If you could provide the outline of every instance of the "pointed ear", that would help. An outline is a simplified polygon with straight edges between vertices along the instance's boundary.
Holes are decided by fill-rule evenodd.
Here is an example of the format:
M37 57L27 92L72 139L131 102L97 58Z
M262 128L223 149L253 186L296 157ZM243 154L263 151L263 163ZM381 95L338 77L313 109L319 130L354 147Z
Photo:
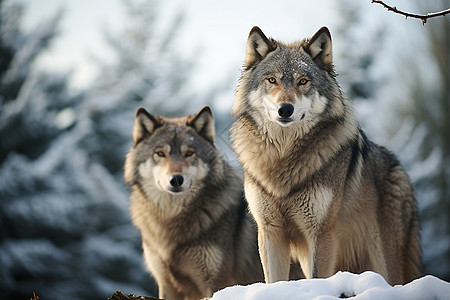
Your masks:
M246 50L246 54L245 67L248 68L265 58L267 54L276 49L277 45L275 41L267 38L259 27L255 26L251 30L248 38Z
M318 31L317 31L311 39L310 39L305 47L306 52L310 55L313 60L322 68L330 72L333 70L332 59L332 46L331 35L327 27L323 27Z
M193 127L200 135L204 137L212 143L214 143L215 131L214 121L211 110L209 106L205 106L195 115L188 119L187 125Z
M144 109L145 108L140 107L137 111L134 123L133 132L133 140L135 145L139 143L143 139L147 136L152 134L157 127L161 126L163 121L159 118L153 116Z

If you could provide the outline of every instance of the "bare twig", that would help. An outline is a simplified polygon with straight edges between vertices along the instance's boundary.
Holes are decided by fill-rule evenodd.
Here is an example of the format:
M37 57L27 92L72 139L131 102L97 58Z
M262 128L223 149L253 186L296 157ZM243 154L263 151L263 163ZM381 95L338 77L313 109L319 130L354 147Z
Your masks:
M421 19L423 26L426 23L428 18L431 18L439 16L445 16L445 15L450 13L450 8L442 11L431 13L429 13L425 15L405 12L396 8L395 6L391 6L387 4L380 0L372 0L372 3L375 3L380 4L388 10L401 15L405 16L405 19L409 17L414 18Z

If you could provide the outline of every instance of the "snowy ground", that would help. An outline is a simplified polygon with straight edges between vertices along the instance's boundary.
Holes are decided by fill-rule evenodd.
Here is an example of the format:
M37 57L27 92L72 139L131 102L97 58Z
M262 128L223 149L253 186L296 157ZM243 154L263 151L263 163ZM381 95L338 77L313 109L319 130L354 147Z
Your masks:
M403 286L399 285L392 287L379 275L373 272L367 272L357 275L346 272L339 272L332 277L325 279L308 279L286 282L284 281L271 284L258 283L247 286L237 286L229 287L215 293L211 299L216 300L242 299L249 300L264 300L281 299L285 300L294 299L315 299L319 300L332 299L349 298L361 300L364 299L383 299L387 300L391 299L400 300L425 299L450 299L450 283L443 281L436 277L428 275Z

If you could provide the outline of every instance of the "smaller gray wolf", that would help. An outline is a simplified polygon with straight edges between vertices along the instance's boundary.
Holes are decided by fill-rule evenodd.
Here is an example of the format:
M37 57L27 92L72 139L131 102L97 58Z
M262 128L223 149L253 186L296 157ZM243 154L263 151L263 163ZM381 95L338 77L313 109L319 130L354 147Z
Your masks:
M339 270L357 273L369 270L379 273L391 284L404 284L420 276L421 258L419 223L415 198L408 177L395 156L384 148L371 142L361 129L355 117L351 102L342 91L336 79L332 57L331 34L325 26L310 38L288 44L266 37L259 27L254 27L248 36L245 64L236 92L232 113L236 120L231 129L233 147L244 170L245 195L258 226L259 249L266 282L287 280L290 260L299 261L305 277L329 277Z
M176 118L168 118L152 115L143 108L138 109L135 119L133 131L134 144L127 155L124 170L125 181L131 185L130 206L132 222L140 230L145 263L157 282L159 290L159 298L172 299L197 299L211 296L213 292L231 285L251 283L264 280L262 268L259 258L257 244L256 224L248 211L247 204L243 197L243 186L241 173L227 164L214 144L215 132L214 120L210 108L206 106L195 115Z

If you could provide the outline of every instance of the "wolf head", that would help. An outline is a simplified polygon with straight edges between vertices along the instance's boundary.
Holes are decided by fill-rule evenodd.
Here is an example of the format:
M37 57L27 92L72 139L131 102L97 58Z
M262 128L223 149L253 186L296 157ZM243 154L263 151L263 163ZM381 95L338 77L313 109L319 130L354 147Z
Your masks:
M127 157L125 168L125 179L129 184L138 183L147 191L152 193L157 192L168 193L174 195L179 195L196 188L200 188L204 179L208 174L211 162L215 160L216 154L214 143L214 122L210 108L206 106L195 115L178 118L167 118L155 116L149 113L143 108L139 108L136 114L133 131L133 137L134 145Z
M236 117L243 114L249 115L262 127L269 128L295 127L306 132L322 119L339 117L344 111L343 101L334 99L342 97L333 69L332 58L332 44L330 32L326 27L321 28L312 38L289 44L282 43L266 37L259 27L254 27L250 32L247 43L245 63L241 78L238 85L232 113Z

